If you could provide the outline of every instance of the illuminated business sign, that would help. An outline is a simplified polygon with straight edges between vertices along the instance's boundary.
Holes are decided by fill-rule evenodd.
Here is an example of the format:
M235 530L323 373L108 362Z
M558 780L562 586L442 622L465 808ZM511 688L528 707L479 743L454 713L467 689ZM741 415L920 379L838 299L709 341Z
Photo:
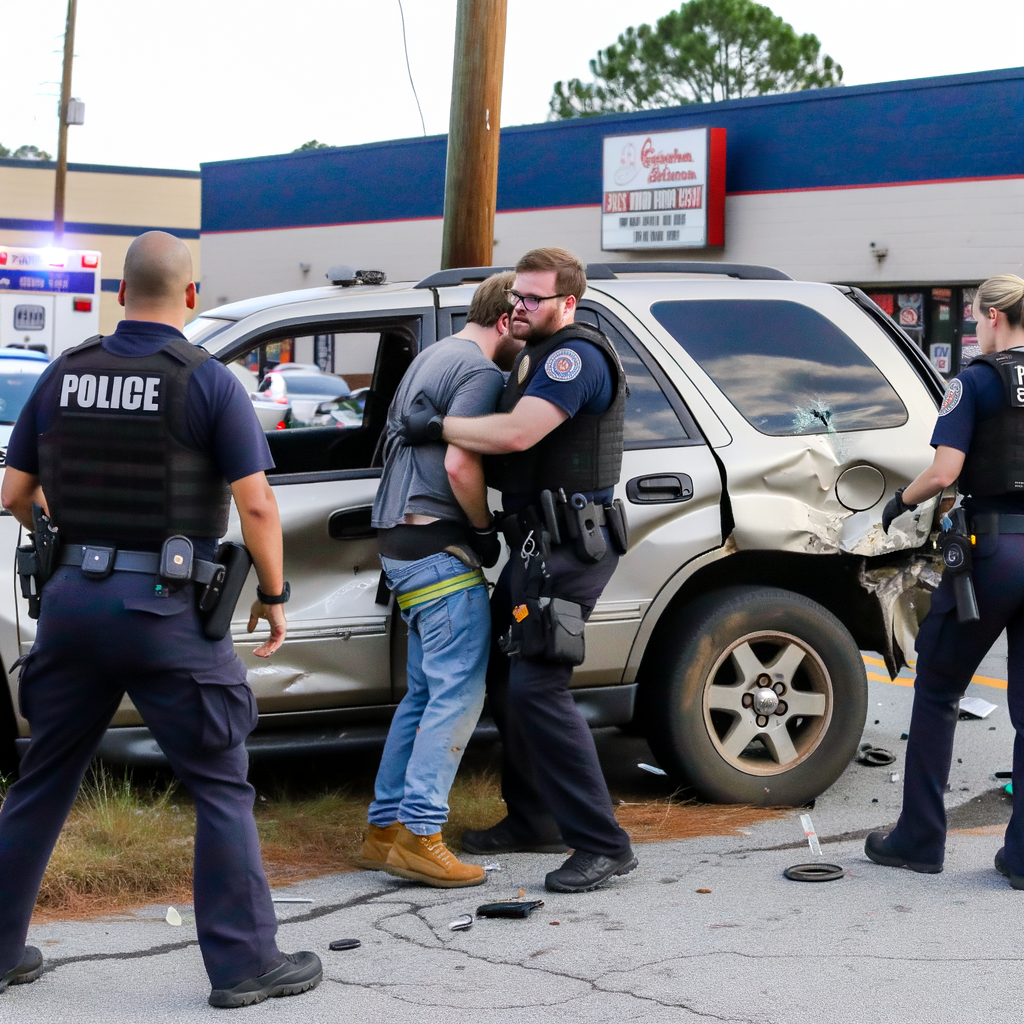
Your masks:
M665 249L724 246L726 129L701 128L604 137L603 144L603 187L602 250Z

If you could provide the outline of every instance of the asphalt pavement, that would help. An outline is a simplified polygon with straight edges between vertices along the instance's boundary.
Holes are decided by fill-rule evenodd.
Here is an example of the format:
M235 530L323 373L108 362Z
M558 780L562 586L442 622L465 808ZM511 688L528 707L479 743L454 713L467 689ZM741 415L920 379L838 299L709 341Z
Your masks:
M911 687L872 679L865 741L896 752L896 764L876 769L853 764L810 810L825 859L847 869L839 881L808 885L783 878L785 866L812 860L797 813L746 828L745 833L638 846L639 870L592 894L562 895L544 892L543 877L561 858L527 854L479 859L501 865L481 888L431 890L374 872L334 875L275 891L275 895L309 898L313 903L278 905L282 949L314 949L324 961L324 983L314 992L234 1012L252 1021L480 1024L718 1021L769 1024L996 1022L1020 1021L1024 897L991 868L1010 805L993 773L1009 769L1013 734L1006 709L1005 647L1000 643L984 663L970 692L998 705L989 718L959 724L949 797L951 831L944 874L931 876L875 866L862 855L865 832L894 823L900 804L903 754L912 698ZM182 926L167 925L163 906L99 922L57 922L33 927L29 938L48 958L41 980L0 994L0 1019L6 1024L222 1021L224 1012L211 1009L190 906L180 906ZM515 897L521 888L546 904L526 920L477 920L470 931L450 932L448 922L487 901ZM606 734L599 744L608 769L627 775L650 756L641 740ZM329 952L329 941L350 936L363 941L357 950ZM883 674L868 661L869 676Z

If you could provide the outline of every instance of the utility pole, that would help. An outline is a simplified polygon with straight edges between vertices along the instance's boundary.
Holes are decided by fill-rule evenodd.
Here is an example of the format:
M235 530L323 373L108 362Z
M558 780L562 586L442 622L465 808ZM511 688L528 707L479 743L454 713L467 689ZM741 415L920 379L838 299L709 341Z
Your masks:
M68 8L64 43L63 66L59 115L59 133L54 205L54 243L62 242L64 231L66 182L67 170L67 134L74 48L74 38L77 8L77 0L68 0Z
M507 0L458 0L452 95L448 141L441 268L487 266L492 264L493 243L500 137L500 111L505 43Z

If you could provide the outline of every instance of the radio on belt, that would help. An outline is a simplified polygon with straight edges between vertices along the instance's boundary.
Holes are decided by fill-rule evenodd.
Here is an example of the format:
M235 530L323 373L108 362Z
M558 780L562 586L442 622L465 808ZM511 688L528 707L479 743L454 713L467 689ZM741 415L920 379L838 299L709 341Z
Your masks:
M192 576L194 555L192 542L185 536L177 535L166 539L161 549L159 571L161 581L168 584L182 584L188 582Z

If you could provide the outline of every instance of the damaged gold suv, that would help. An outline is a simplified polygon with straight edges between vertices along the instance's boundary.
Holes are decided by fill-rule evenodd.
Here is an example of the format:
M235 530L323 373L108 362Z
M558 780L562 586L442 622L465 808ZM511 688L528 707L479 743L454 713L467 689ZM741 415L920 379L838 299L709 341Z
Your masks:
M866 714L867 684L860 649L881 652L894 675L902 663L937 577L924 553L933 525L935 500L902 517L887 537L879 524L884 502L930 462L929 438L944 385L919 348L856 288L797 282L769 268L713 263L590 264L589 287L577 315L610 335L630 381L622 475L615 492L627 508L632 542L587 626L587 659L574 673L574 694L590 724L643 731L664 770L710 801L800 805L839 777L857 749ZM373 459L389 403L407 366L421 348L462 328L475 283L501 268L442 271L416 284L383 284L383 274L332 267L331 286L252 299L204 312L185 329L190 338L227 364L255 395L268 370L292 361L343 377L351 396L323 401L313 426L292 426L284 416L267 435L277 468L270 476L282 513L287 578L292 582L288 642L270 662L257 664L243 627L256 583L251 575L232 628L260 708L259 726L248 743L253 756L327 752L349 745L377 746L404 691L405 631L393 605L379 604L380 570L370 512L381 471ZM108 759L136 764L160 761L160 751L127 701L108 730L101 752ZM11 582L0 599L0 656L7 667L32 644L35 626ZM9 678L10 702L0 693L0 754L9 764L29 729L16 710L16 675ZM8 515L0 523L12 562L20 528ZM236 516L227 536L240 540Z

